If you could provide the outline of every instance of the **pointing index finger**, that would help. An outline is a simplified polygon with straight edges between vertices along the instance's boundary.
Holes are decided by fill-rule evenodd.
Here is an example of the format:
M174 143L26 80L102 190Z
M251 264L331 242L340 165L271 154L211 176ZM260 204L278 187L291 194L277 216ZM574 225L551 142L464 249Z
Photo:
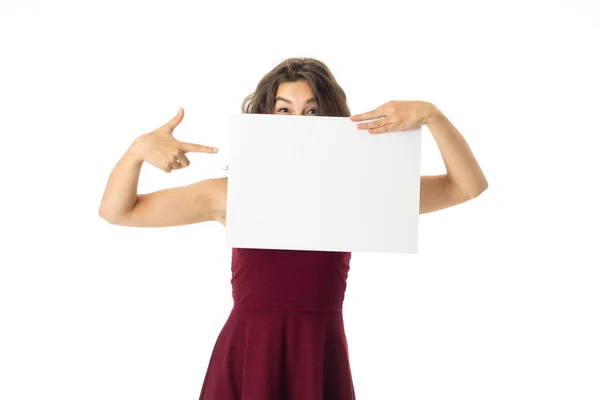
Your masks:
M214 153L218 152L218 149L213 147L197 144L185 142L181 142L180 147L181 150L185 152L195 152Z

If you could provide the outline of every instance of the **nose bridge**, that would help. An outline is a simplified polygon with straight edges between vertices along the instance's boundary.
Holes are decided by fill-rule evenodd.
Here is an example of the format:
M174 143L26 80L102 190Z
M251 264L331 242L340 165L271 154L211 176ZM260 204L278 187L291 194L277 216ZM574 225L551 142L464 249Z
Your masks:
M301 115L305 112L303 111L310 109L311 105L304 106L304 103L301 101L295 101L290 105L290 109L292 110L295 115Z

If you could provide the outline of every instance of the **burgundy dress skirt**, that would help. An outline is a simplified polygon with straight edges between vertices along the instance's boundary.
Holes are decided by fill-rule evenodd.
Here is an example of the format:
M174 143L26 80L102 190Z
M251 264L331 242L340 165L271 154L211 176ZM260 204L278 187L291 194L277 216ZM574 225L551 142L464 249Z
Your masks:
M337 252L232 248L232 290L234 306L216 341L206 372L199 400L355 400L348 348L344 327L342 309L351 255L349 252Z

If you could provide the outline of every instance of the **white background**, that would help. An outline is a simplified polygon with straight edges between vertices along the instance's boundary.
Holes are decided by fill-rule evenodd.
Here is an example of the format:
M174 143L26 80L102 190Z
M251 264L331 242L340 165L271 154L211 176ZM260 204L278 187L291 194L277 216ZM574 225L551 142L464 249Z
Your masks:
M311 56L326 62L345 91L352 114L369 111L389 100L427 100L438 106L465 136L489 180L489 190L468 203L420 217L419 255L353 254L344 311L357 399L599 399L600 393L599 258L594 248L598 241L598 121L600 9L594 1L376 1L358 3L314 1L191 2L174 1L32 2L3 0L0 7L0 116L2 165L0 280L0 399L197 399L213 346L231 307L231 250L224 246L225 228L216 222L158 229L130 228L110 225L97 215L108 173L136 137L166 123L182 105L187 112L174 137L221 148L219 154L190 154L190 168L167 174L145 163L138 191L147 192L223 175L228 160L227 121L265 73L286 57ZM424 127L422 174L444 173L443 163L431 134Z

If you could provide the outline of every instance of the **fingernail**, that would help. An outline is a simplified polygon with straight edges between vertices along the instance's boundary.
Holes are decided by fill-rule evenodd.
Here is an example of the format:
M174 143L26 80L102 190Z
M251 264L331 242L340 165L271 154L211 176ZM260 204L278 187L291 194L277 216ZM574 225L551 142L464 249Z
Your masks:
M217 148L212 148L212 151L216 153L218 150Z

